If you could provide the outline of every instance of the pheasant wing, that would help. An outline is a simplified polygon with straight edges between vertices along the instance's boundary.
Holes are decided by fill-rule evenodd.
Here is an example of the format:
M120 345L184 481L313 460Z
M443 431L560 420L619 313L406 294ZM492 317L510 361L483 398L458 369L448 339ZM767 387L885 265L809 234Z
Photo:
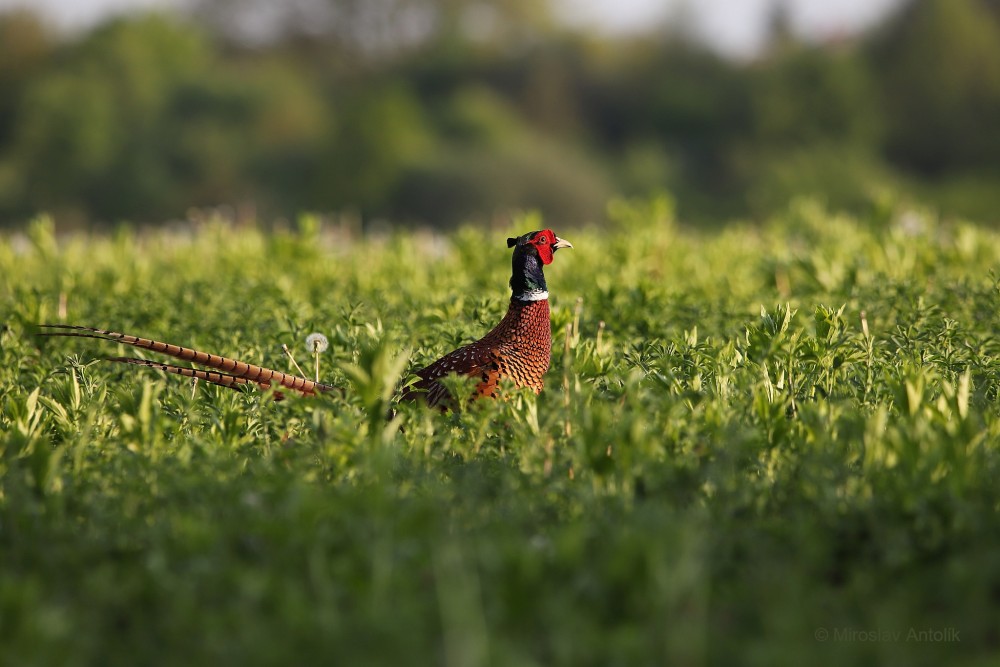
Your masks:
M474 396L478 397L483 396L494 397L502 374L502 359L497 348L476 342L453 351L416 373L421 379L404 393L403 400L414 400L418 394L423 393L426 403L432 407L440 405L453 398L443 384L439 380L447 375L453 374L479 378Z

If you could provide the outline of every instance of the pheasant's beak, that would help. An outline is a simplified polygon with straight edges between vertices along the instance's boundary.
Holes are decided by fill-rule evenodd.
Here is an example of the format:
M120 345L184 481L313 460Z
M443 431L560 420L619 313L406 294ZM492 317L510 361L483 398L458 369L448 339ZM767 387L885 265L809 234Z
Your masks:
M556 242L552 245L552 249L554 250L562 248L573 248L573 245L569 241L556 237Z

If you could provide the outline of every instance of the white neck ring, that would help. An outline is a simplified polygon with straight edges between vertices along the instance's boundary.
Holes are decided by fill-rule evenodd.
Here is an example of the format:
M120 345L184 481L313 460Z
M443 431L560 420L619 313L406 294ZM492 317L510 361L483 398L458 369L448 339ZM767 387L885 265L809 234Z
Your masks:
M530 292L526 292L515 296L516 299L523 301L536 301L547 300L549 295L547 291L541 290L535 290Z

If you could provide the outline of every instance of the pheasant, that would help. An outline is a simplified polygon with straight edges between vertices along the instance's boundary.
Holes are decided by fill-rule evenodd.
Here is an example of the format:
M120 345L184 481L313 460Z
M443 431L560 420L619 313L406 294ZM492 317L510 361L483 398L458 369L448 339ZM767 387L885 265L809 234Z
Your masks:
M473 397L495 397L502 382L508 381L518 388L527 387L538 393L542 391L544 375L549 368L551 351L551 329L547 287L542 267L551 263L555 252L562 248L573 248L572 244L558 237L549 228L507 239L508 248L513 248L510 305L502 321L479 340L457 349L417 372L420 379L403 391L402 400L422 400L429 406L445 407L451 396L440 380L451 373L478 378ZM275 384L275 398L282 399L281 388L309 396L339 390L334 386L218 355L128 334L80 325L42 324L41 336L83 337L110 341L148 350L211 369L207 370L130 357L110 357L108 361L144 366L234 389L247 385L267 389Z
M551 328L547 286L542 267L551 263L555 252L561 248L573 248L572 244L558 237L550 230L546 229L507 239L508 248L514 248L510 284L512 294L508 310L501 322L479 340L451 352L416 373L421 379L404 392L403 399L411 399L420 392L425 392L425 400L430 407L440 405L451 396L439 379L451 373L479 378L474 395L494 397L501 380L511 380L515 387L527 387L540 394L543 387L543 377L549 367L551 354Z

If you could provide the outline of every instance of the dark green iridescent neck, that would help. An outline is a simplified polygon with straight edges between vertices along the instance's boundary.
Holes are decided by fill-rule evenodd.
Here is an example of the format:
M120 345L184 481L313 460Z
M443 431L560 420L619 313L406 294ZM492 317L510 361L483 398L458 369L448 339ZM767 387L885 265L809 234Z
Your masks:
M522 247L517 247L512 260L512 275L510 281L512 297L524 300L537 300L541 298L547 298L547 287L541 261L537 254Z

